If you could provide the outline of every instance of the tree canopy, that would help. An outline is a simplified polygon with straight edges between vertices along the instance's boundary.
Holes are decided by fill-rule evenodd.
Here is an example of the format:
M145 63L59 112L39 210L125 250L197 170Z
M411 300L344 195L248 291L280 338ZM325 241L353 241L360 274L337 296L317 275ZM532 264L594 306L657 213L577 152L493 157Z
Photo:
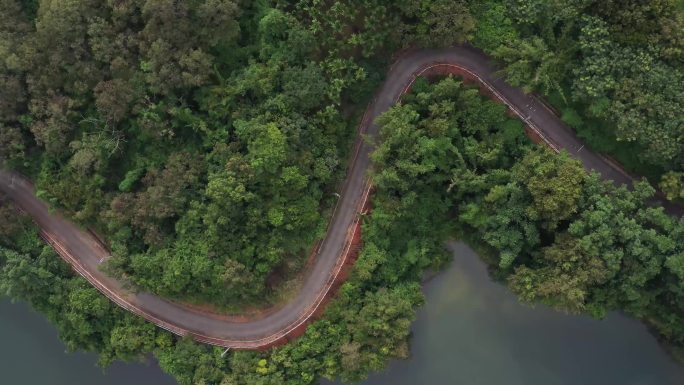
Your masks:
M278 293L296 281L314 241L322 236L362 112L381 82L393 52L406 47L443 47L468 42L491 54L501 64L501 75L528 92L541 92L590 146L616 158L631 170L644 174L672 200L684 199L684 16L681 5L669 0L641 0L334 1L128 0L27 1L0 0L0 165L23 172L35 181L38 195L63 214L101 234L114 254L107 269L131 284L175 300L232 309L279 301ZM564 311L600 316L619 309L647 321L676 354L684 355L684 223L650 204L654 189L645 180L630 191L586 173L578 162L529 143L520 122L507 117L504 106L485 99L457 78L420 79L400 103L378 119L382 129L372 156L373 214L363 217L363 248L349 278L322 316L298 340L266 352L234 352L222 359L220 350L173 336L116 307L78 277L39 238L35 228L0 196L0 292L28 302L54 322L68 348L99 352L101 364L152 354L182 384L313 384L321 377L356 381L384 367L390 359L408 357L410 325L423 298L419 286L425 269L440 269L449 259L441 244L455 234L480 245L495 274L527 303L543 303Z

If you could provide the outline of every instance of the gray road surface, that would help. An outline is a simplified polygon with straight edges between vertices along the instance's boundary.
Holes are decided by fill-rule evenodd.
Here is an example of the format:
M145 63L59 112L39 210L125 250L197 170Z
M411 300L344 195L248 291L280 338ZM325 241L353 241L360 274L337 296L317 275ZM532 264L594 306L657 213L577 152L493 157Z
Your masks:
M35 196L32 186L9 172L0 171L0 191L4 192L32 217L46 237L67 261L92 284L119 305L177 334L191 335L199 341L232 348L256 348L266 346L290 332L309 318L329 289L340 261L345 254L350 229L358 216L357 209L362 206L368 186L367 171L370 165L369 156L372 146L357 139L358 152L352 160L336 211L331 220L328 231L312 268L307 276L300 292L288 303L277 311L257 320L239 323L200 313L145 292L133 293L116 280L101 272L97 267L109 255L94 237L56 214L50 213L47 206ZM467 46L440 50L422 50L406 53L393 65L375 100L368 108L368 123L361 126L360 131L373 138L378 134L378 126L370 123L379 115L392 106L416 74L432 64L440 63L456 65L474 73L486 84L494 89L513 111L539 130L552 146L564 149L582 162L586 169L596 170L605 178L620 183L631 183L630 177L616 165L585 147L575 134L538 100L507 84L495 75L495 68L487 57L479 51Z

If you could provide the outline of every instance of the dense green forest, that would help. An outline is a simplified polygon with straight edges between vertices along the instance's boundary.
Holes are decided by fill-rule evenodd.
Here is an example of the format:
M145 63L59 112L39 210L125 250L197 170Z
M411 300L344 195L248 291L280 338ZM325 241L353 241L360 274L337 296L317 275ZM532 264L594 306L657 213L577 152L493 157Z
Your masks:
M390 5L379 2L322 4L318 2L251 2L93 1L24 3L4 0L2 73L1 152L9 165L33 176L40 196L79 222L100 232L116 256L109 270L139 286L168 297L234 308L259 301L294 282L311 244L322 236L335 185L343 174L356 120L382 76L390 53L406 45L446 46L469 39L508 65L504 71L511 83L561 99L564 119L597 148L607 150L650 177L664 174L662 187L672 199L684 194L682 174L684 75L682 71L684 23L671 2L657 1L626 8L616 3L523 1L503 2L404 1Z
M409 42L438 39L444 44L458 43L466 35L449 27L454 20L434 20L433 8L408 1L391 5L373 1L363 5L339 3L329 6L313 0L291 3L262 1L237 3L225 0L184 2L168 1L92 1L23 3L3 0L2 70L1 152L9 165L32 176L41 197L83 225L95 229L106 239L115 257L109 270L140 286L164 296L231 307L262 301L274 291L273 285L295 275L314 241L322 236L335 185L342 177L357 119L380 80L390 54ZM470 20L463 28L472 29Z
M168 297L234 309L273 297L296 278L314 241L322 236L360 115L381 81L393 52L408 46L447 46L467 41L496 57L510 83L547 95L566 121L593 147L613 156L657 185L672 199L684 199L684 12L677 1L520 0L290 1L53 0L33 1L0 0L0 162L33 177L41 197L81 224L98 230L116 255L108 268L131 283ZM382 130L374 157L374 212L364 220L364 247L351 275L323 316L299 340L267 352L237 352L221 359L220 350L176 338L114 306L67 267L39 238L28 220L18 220L9 202L0 201L0 290L14 298L28 301L56 325L69 348L100 352L102 364L154 353L163 368L184 384L311 384L320 376L354 381L384 367L389 359L408 356L409 325L421 300L420 282L424 269L441 267L447 260L442 241L456 234L480 245L498 277L525 301L598 316L619 308L648 322L677 353L684 347L684 224L645 204L654 191L645 181L630 192L585 173L578 162L530 144L520 123L506 117L504 109L453 78L433 82L420 81L404 101L381 118Z

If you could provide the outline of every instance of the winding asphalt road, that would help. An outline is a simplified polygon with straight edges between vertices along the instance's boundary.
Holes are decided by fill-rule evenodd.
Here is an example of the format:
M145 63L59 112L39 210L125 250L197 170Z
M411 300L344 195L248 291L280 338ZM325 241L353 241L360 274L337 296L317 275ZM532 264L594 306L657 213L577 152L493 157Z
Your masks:
M96 238L56 214L49 212L47 205L37 198L30 183L9 172L0 171L0 190L13 199L20 208L30 215L42 231L43 236L74 269L118 305L178 335L189 335L199 341L220 346L243 349L264 348L284 339L296 330L300 330L323 303L348 254L359 211L368 197L370 182L367 178L367 171L370 165L369 155L374 148L362 140L359 134L353 159L336 208L330 222L327 234L318 251L313 265L296 297L278 310L259 319L242 322L229 321L224 318L196 311L145 292L133 292L118 281L100 271L98 266L110 256ZM458 47L442 50L422 50L405 53L392 66L385 82L368 108L359 129L360 133L375 138L380 128L374 123L375 118L395 104L419 74L437 65L453 67L471 74L498 99L503 102L550 146L556 150L563 149L582 162L586 170L594 170L619 184L631 184L632 180L619 166L586 148L571 129L567 127L539 100L506 83L495 75L496 69L484 53L469 47ZM679 209L667 207L674 212Z

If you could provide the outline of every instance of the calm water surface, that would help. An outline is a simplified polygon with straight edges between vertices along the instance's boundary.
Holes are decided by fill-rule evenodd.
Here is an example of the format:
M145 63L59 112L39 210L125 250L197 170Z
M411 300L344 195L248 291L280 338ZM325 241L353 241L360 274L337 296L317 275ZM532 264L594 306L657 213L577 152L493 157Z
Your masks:
M507 289L489 279L484 265L469 247L453 242L449 247L454 253L454 260L449 268L426 285L427 304L419 312L412 341L412 359L392 363L387 372L373 375L364 385L651 385L684 385L684 366L675 363L656 342L643 325L617 313L600 322L586 317L564 315L540 306L534 309L521 305ZM25 385L174 385L174 381L153 364L116 364L104 373L95 364L96 359L92 354L66 353L55 331L43 317L22 304L11 304L6 300L0 300L0 384Z
M3 297L0 301L0 384L7 385L176 385L175 381L164 373L154 364L134 363L130 364L116 363L104 371L96 365L96 356L92 354L76 353L65 353L65 348L59 339L55 328L50 325L44 317L22 302L13 304Z
M484 265L473 251L462 243L450 243L449 248L455 254L451 267L428 283L425 288L427 302L418 315L411 347L412 359L394 362L387 372L373 375L363 385L644 385L684 385L684 366L675 363L657 343L642 324L619 314L612 314L602 321L580 316L568 316L540 306L533 309L519 304L516 298L503 286L489 279Z

